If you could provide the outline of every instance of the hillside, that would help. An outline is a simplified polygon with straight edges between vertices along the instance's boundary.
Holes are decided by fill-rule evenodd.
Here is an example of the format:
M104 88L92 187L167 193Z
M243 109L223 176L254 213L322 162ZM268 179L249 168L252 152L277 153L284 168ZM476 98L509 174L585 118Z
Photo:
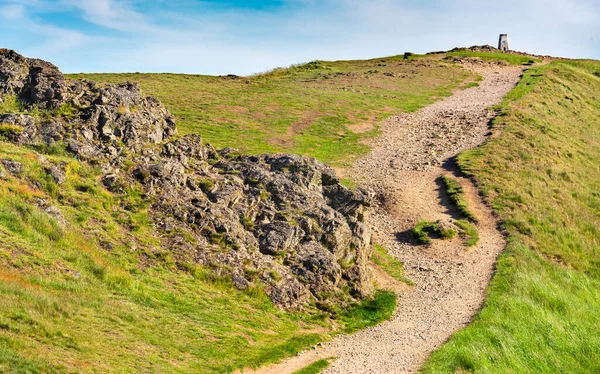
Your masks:
M195 135L179 137L172 117L157 99L143 96L136 84L105 85L67 80L51 64L2 50L1 120L0 229L1 291L3 302L0 306L0 369L11 372L119 372L137 370L156 372L231 372L234 368L251 367L277 360L324 339L331 333L351 332L390 317L396 297L389 292L375 291L367 268L370 251L370 232L364 221L369 195L340 186L333 170L317 161L290 155L247 157L228 149L218 151ZM449 63L426 62L440 66L441 77L420 94L423 106L433 94L459 85L472 76ZM403 91L408 101L415 93ZM240 138L231 145L243 144Z
M596 61L557 61L535 66L536 56L503 53L477 47L406 58L397 56L361 61L317 61L247 77L162 74L78 74L65 77L52 64L0 50L0 373L176 372L227 373L278 362L322 341L349 342L351 349L335 351L338 363L322 348L307 351L316 360L304 362L307 372L317 372L332 363L332 372L360 372L361 368L390 367L385 360L420 362L476 313L474 323L457 332L425 362L424 372L600 372L597 310L600 305L600 127L600 63ZM428 243L420 244L410 235L419 223L454 231L448 238L425 233ZM447 203L450 183L437 178L442 173L457 185L465 210ZM496 70L513 71L494 93L488 81L500 80ZM488 99L498 103L519 78L522 64L527 68L520 83L490 112ZM487 294L483 294L496 257L506 243ZM452 296L458 285L467 284L477 291ZM414 118L424 118L421 127L406 133ZM390 321L354 336L341 337L384 321ZM376 354L386 359L366 362L362 354ZM485 144L457 155L455 171L453 155L487 140ZM453 96L465 107L455 111Z
M454 64L441 61L437 58L404 60L402 55L363 61L317 61L247 77L162 74L78 74L68 76L79 79L83 78L105 83L119 83L127 80L138 82L146 92L160 99L174 115L182 134L200 133L208 143L218 148L234 146L244 153L287 152L312 156L334 166L349 166L355 158L369 151L362 142L377 135L378 121L398 112L411 112L449 95L455 87L473 85L477 78Z
M487 196L508 235L508 244L497 265L497 273L492 281L484 308L470 326L454 335L451 340L430 358L424 370L429 373L478 372L485 373L555 373L560 372L591 373L600 371L600 338L597 332L600 324L600 181L600 61L556 61L546 65L529 69L519 85L498 108L500 112L493 125L494 136L485 146L463 153L457 160L461 170L476 179L482 192Z

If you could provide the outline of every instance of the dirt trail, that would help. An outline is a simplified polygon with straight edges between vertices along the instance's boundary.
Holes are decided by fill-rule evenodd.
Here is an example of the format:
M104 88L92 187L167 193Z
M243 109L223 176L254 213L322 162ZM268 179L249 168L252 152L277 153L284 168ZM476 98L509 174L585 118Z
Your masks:
M419 220L449 220L457 216L448 205L437 181L439 176L453 171L451 159L462 150L472 148L484 142L489 133L488 125L494 113L487 109L498 102L516 85L522 72L522 68L483 64L466 66L484 77L479 86L456 92L453 96L410 114L404 114L390 118L382 124L383 135L373 141L371 153L355 163L350 173L363 187L371 188L381 197L371 219L375 235L374 239L404 263L406 276L416 284L411 290L400 295L397 312L391 320L352 335L341 336L317 349L304 352L280 364L260 369L259 373L291 373L321 358L338 357L325 373L409 373L417 371L429 354L449 338L451 334L468 324L482 304L497 256L504 249L505 241L490 210L483 202L469 179L458 178L464 189L471 208L478 217L479 243L474 247L467 249L459 238L451 240L435 240L431 246L415 246L411 241L410 231Z

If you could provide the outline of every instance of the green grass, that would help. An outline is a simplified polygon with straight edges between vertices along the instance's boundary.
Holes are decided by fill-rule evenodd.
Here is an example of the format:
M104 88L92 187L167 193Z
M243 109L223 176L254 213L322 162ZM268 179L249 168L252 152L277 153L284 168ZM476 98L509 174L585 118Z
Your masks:
M23 104L20 102L16 96L6 95L1 98L0 105L0 113L9 113L14 114L22 112L24 108Z
M443 228L440 224L436 222L424 221L420 221L413 230L413 236L419 244L431 244L431 237L437 237L445 239L451 239L457 235L456 231L452 229L447 229Z
M36 119L53 119L57 117L72 118L76 116L79 112L79 108L74 107L71 103L65 103L55 109L40 109L34 106L30 106L19 100L16 96L6 95L0 98L0 114L26 114L31 116Z
M339 310L340 317L333 319L311 305L305 312L293 313L278 311L261 290L236 291L228 278L218 277L209 270L192 264L178 263L153 234L153 228L146 211L148 204L138 186L131 186L125 195L112 195L99 185L100 171L61 152L48 153L44 156L53 163L66 165L67 182L59 186L45 172L36 154L29 149L0 141L0 159L13 159L25 165L20 178L9 176L0 181L0 327L0 371L54 373L118 372L225 373L244 367L254 367L282 359L328 338L312 331L335 325L341 331L354 330L379 322L391 314L385 293L377 293L376 299L367 299L347 310ZM39 197L60 208L68 224L64 227L34 204Z
M474 246L479 242L479 233L477 227L467 220L457 220L453 222L459 227L459 235L465 239L465 245L469 247Z
M413 283L405 277L405 275L402 262L398 260L387 252L385 248L378 244L374 243L373 246L373 252L371 258L374 263L384 269L389 275L398 280L404 283L411 285Z
M498 52L487 52L465 51L457 51L455 52L449 52L445 53L446 56L465 57L476 57L480 58L485 61L496 60L505 61L512 65L520 65L527 64L531 62L541 62L540 59L531 57L508 53Z
M382 290L377 290L373 298L369 298L365 299L360 303L351 307L347 310L341 313L340 318L344 323L343 332L349 334L374 325L389 319L392 316L397 304L397 296L394 292Z
M67 181L59 186L46 174L37 154L30 149L0 141L0 159L10 159L23 163L23 174L17 178L4 173L6 179L0 179L0 316L0 372L66 373L111 372L228 373L240 368L255 367L283 359L326 339L337 332L330 330L333 324L338 332L350 332L381 322L393 313L396 297L381 291L346 309L335 308L335 314L329 315L310 304L303 312L282 312L273 305L261 289L251 289L246 292L236 291L228 278L219 277L210 270L194 264L181 263L167 250L162 248L147 212L148 205L139 186L130 186L124 195L113 195L104 190L99 182L101 171L64 153L61 147L44 149L46 158L52 163L65 165ZM34 204L39 197L58 207L68 223L65 227ZM316 328L325 333L315 334Z
M512 91L498 108L501 112L494 122L495 136L485 145L460 155L458 162L462 170L477 179L483 191L488 197L508 234L507 248L500 258L483 308L470 326L457 333L439 350L432 355L423 369L427 373L473 372L478 373L600 373L600 313L600 168L600 78L594 73L600 71L600 61L556 61L550 64L529 69L516 89Z
M317 61L247 77L224 77L170 74L76 74L70 78L85 78L107 83L119 83L127 80L139 82L146 93L158 97L175 116L180 134L200 133L206 142L220 148L235 146L245 153L288 152L308 155L340 167L350 165L354 159L369 151L363 141L378 134L378 121L393 114L416 111L426 105L450 95L452 90L475 78L465 70L446 63L429 59L404 60L402 55L363 61Z
M11 135L17 135L23 132L23 128L17 125L8 124L4 123L0 123L0 136L4 136L7 137Z
M331 360L329 359L321 359L319 360L314 362L302 369L294 372L293 374L316 374L320 373L330 365L329 361Z
M476 217L470 210L467 202L464 195L464 190L458 181L446 175L445 175L440 178L444 186L445 186L447 195L450 201L457 209L461 217L462 217L472 222L477 223L478 221Z

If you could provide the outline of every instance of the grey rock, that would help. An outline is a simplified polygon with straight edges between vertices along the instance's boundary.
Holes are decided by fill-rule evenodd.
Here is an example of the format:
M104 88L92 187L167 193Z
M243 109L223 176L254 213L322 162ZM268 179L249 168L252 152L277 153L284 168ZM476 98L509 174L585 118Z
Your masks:
M54 164L46 169L46 171L54 180L58 185L63 184L66 180L66 174L63 168Z
M64 104L69 95L67 81L56 67L50 63L36 59L29 59L22 56L11 50L4 49L0 49L0 77L2 78L0 84L0 95L8 95L17 96L21 101L38 107L44 109L54 109L59 107Z
M19 162L11 160L6 159L2 159L1 162L7 172L14 176L18 176L22 173L23 167L23 165Z

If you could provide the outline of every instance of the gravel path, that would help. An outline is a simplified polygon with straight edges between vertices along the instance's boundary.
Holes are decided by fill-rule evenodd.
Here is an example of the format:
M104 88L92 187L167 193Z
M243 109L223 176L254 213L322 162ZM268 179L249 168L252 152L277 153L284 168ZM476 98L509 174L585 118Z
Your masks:
M436 181L440 175L452 172L451 158L461 151L483 143L490 132L488 125L494 113L487 109L498 102L516 85L522 72L521 68L484 64L464 66L484 76L479 86L456 92L453 96L424 108L416 113L404 114L390 118L382 124L382 135L371 143L372 152L355 163L350 173L361 186L374 190L380 197L371 219L375 235L374 239L404 263L407 277L415 283L414 287L400 295L397 311L391 320L352 335L339 336L317 349L301 353L297 356L278 365L259 369L259 373L290 373L303 367L320 358L338 357L324 373L411 373L417 371L429 354L449 338L451 334L468 324L483 302L486 288L492 275L496 258L505 246L505 241L490 210L481 199L475 187L468 179L457 177L466 192L466 197L479 220L480 242L474 247L467 249L459 237L452 240L435 240L431 246L415 246L410 239L410 231L419 220L450 220L456 217Z

